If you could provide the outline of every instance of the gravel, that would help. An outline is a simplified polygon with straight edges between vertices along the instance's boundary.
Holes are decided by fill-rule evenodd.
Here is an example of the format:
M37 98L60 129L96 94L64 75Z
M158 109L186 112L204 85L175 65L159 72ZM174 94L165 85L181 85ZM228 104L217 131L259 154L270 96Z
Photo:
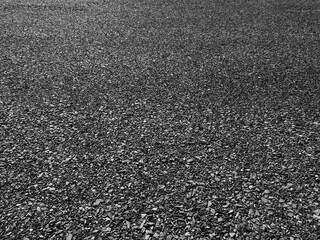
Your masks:
M84 1L79 0L43 1L31 0L19 1L8 0L0 2L0 73L0 239L173 239L318 239L320 219L320 121L319 6L318 2L265 0L261 1L187 1L147 0Z

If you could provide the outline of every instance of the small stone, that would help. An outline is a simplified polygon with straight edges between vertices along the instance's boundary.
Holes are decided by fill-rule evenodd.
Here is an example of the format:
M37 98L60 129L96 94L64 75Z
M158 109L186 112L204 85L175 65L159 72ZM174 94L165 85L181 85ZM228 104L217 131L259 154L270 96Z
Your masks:
M188 158L187 163L190 163L194 161L193 159L189 159Z
M218 217L218 222L223 222L224 220L221 216L219 219Z

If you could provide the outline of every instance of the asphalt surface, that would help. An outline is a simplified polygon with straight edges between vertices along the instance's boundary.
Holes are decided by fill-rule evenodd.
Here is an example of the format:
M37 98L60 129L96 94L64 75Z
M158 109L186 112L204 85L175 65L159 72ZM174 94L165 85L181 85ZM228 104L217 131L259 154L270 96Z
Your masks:
M0 239L274 239L315 239L319 236L320 212L319 176L320 136L320 37L319 18L320 4L316 1L281 1L271 0L249 1L186 1L144 0L124 1L30 0L22 1L4 0L0 5Z

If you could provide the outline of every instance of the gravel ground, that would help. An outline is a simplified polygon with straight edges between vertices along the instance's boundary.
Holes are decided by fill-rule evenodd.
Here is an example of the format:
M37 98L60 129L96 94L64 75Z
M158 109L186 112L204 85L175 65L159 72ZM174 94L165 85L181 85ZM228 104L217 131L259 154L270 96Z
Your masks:
M320 232L320 162L320 43L319 1L241 0L185 1L153 0L107 0L103 1L51 0L3 0L0 4L0 139L0 239L167 239L318 239Z

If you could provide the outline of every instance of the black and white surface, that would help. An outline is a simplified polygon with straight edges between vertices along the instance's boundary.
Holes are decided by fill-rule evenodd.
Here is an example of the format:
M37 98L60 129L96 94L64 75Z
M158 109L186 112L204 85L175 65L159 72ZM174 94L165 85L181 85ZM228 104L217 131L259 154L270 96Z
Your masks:
M2 0L0 6L0 239L270 239L318 239L320 218L320 162L320 82L320 1L283 0L194 0L107 0L103 1L51 0Z

